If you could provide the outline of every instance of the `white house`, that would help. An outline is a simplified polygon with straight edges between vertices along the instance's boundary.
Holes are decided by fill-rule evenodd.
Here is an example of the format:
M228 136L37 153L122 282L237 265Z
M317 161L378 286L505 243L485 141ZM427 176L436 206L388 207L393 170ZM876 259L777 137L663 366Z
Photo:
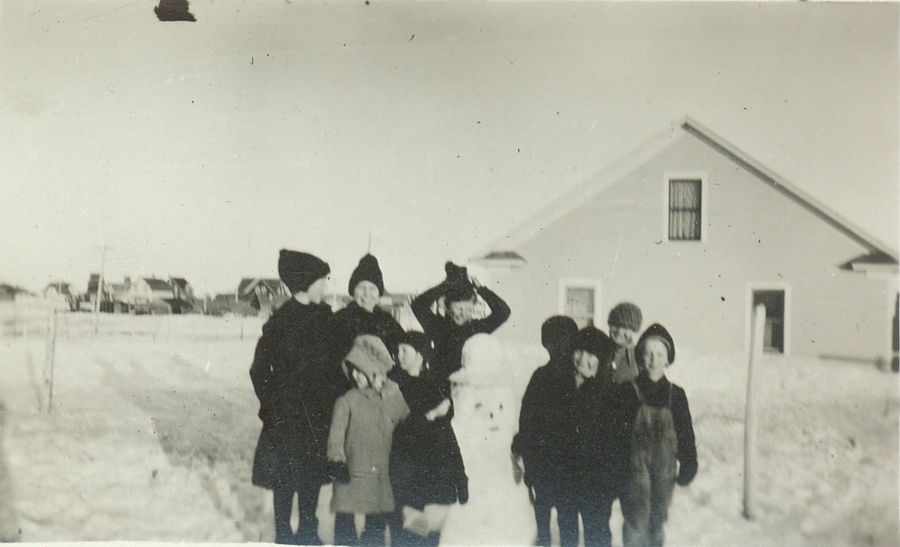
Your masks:
M472 262L490 271L491 285L511 306L513 314L498 336L538 340L541 322L552 314L563 313L606 330L607 312L620 301L633 301L643 309L645 327L656 321L668 327L678 345L704 351L743 351L749 347L752 309L757 302L767 304L766 339L767 351L792 355L890 361L898 295L898 250L875 239L695 121L685 117L500 238L477 255Z

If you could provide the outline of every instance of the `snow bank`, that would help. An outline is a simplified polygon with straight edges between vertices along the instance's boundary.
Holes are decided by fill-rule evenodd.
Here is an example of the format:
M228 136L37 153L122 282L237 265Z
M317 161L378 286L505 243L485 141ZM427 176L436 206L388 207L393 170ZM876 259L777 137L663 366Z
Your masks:
M204 318L104 316L99 334L91 338L89 314L61 314L58 339L53 413L38 413L38 396L46 345L34 328L26 341L7 327L0 339L0 398L8 408L7 424L0 433L23 541L156 541L191 542L270 541L274 538L270 493L250 485L252 455L259 429L256 400L247 374L261 322ZM681 347L668 376L687 391L697 435L700 471L690 487L676 489L667 530L667 545L898 545L898 533L898 376L858 364L834 361L766 357L759 372L760 421L757 519L749 522L742 517L743 433L746 363L742 355L709 355ZM516 395L520 397L533 370L547 359L539 344L505 346ZM621 546L621 516L614 513L614 541ZM326 508L320 529L327 540L331 530ZM32 315L37 326L47 317L43 311Z

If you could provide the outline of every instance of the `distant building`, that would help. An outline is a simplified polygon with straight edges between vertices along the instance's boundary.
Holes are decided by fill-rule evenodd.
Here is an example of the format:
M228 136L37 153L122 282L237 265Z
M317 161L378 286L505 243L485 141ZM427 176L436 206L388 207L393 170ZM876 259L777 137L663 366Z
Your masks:
M69 310L73 311L77 309L77 298L72 292L69 283L57 281L47 285L43 292L44 297L47 299L56 301L65 302L65 303Z
M245 278L240 281L235 295L237 301L248 304L262 316L269 316L282 304L292 297L286 285L279 279Z
M608 310L621 301L633 301L643 309L645 325L658 321L670 329L678 345L708 351L741 351L749 348L753 308L762 303L767 309L763 344L769 354L890 361L897 347L898 251L872 237L720 137L687 117L535 214L530 219L496 240L473 261L491 271L491 287L506 300L514 313L498 334L505 337L535 339L543 319L561 313L605 329Z

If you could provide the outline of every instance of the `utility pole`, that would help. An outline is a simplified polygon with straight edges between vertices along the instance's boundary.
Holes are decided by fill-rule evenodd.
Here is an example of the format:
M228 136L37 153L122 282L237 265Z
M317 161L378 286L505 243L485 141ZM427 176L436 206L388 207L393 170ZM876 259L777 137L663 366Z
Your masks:
M93 333L98 334L99 314L103 293L105 263L106 251L111 248L101 241L101 265L96 296L96 300L94 308L94 316Z

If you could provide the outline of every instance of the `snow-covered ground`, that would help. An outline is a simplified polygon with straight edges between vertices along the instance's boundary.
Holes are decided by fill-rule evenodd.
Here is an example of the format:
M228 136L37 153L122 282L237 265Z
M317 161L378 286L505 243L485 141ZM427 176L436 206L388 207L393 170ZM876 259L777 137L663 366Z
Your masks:
M0 440L6 473L0 472L0 520L10 504L10 490L19 541L122 541L213 542L270 541L274 538L270 494L249 484L252 456L260 426L256 416L257 404L247 372L262 322L256 319L156 316L150 317L102 316L97 335L92 335L90 314L60 314L58 323L51 413L39 412L47 348L47 310L17 308L14 315L8 304L0 310L0 364L0 398L7 410ZM898 375L860 363L767 357L758 371L759 418L756 519L743 518L743 418L747 364L742 355L708 355L678 347L679 355L668 376L687 390L698 441L700 471L692 486L677 489L666 530L668 545L898 545ZM621 545L621 516L614 512L615 541ZM331 533L324 504L321 534L327 539ZM511 352L534 355L534 347L509 348ZM527 382L528 370L516 374Z

